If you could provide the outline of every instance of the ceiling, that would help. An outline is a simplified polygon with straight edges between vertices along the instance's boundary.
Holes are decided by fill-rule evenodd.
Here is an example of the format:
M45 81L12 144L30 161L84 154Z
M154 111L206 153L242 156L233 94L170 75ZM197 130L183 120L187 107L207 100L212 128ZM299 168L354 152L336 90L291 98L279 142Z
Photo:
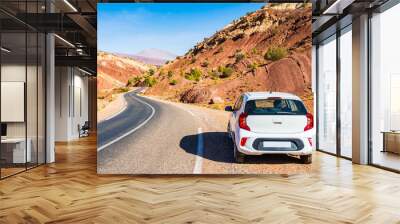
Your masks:
M344 28L352 23L352 19L364 13L373 12L377 12L377 10L387 3L391 1L398 1L396 0L312 0L313 6L313 24L312 28L313 36L313 43L315 44L333 35L336 31Z
M25 46L27 46L28 58L30 58L30 52L35 53L38 45L33 43L29 43L36 34L46 32L55 33L55 43L56 65L63 66L76 66L86 70L93 74L96 74L97 36L97 21L96 0L0 0L0 24L2 32L2 45L13 51L7 57L16 59L18 55L26 55ZM28 45L25 44L25 32L27 32L27 37ZM36 33L32 36L28 33ZM39 49L43 46L39 44Z
M53 32L57 34L55 41L56 65L65 66L78 66L96 74L97 40L97 13L96 8L97 0L0 0L0 23L2 32L6 42L13 41L15 42L8 47L15 48L15 55L19 52L23 54L25 43L24 34L26 30L29 32ZM357 16L359 13L374 9L389 1L387 0L310 0L313 4L313 35L314 43L334 33L338 27L350 24L353 16ZM100 0L97 2L136 2L131 0ZM304 2L300 0L272 0L271 2ZM28 44L28 52L34 52L35 44Z

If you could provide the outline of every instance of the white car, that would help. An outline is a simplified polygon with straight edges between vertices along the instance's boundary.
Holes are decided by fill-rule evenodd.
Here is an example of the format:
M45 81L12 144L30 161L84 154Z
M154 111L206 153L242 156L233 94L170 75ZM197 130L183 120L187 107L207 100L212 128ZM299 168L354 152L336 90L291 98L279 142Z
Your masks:
M245 155L286 154L300 156L302 162L308 164L312 162L313 142L313 115L308 113L303 103L300 98L292 94L279 92L248 92L241 95L237 100L234 106L227 106L226 110L232 112L227 129L234 143L234 157L237 163L243 162Z

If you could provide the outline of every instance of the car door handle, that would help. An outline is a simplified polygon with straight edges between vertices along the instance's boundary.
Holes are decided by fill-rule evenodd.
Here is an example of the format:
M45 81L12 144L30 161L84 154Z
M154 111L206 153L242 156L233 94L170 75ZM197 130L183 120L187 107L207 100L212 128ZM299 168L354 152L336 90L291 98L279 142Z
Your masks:
M273 124L282 124L282 122L278 121L273 121Z

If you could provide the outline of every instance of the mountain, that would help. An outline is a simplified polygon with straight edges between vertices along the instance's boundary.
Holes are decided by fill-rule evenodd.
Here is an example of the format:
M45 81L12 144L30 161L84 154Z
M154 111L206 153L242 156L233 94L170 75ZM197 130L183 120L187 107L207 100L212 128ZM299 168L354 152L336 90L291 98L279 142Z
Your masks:
M286 4L269 4L230 23L210 37L206 38L195 46L184 55L162 66L154 76L156 82L145 94L158 96L169 100L200 104L217 108L221 108L226 105L231 105L241 93L248 91L278 91L294 93L304 100L308 109L312 111L313 101L311 87L311 57L312 39L311 25L312 21L311 4L303 3L290 3Z
M127 54L119 54L129 57L146 64L154 65L159 66L163 65L168 61L174 60L177 56L167 51L151 48L152 49L147 49L143 50L136 54L131 55Z
M136 54L136 56L150 58L162 59L167 60L171 60L175 59L177 55L175 55L167 51L162 50L158 49L150 48L152 49L147 49L143 50Z
M148 65L133 59L129 57L125 57L115 54L99 51L97 57L98 82L97 80L98 90L112 89L126 86L129 79L141 75L152 67Z

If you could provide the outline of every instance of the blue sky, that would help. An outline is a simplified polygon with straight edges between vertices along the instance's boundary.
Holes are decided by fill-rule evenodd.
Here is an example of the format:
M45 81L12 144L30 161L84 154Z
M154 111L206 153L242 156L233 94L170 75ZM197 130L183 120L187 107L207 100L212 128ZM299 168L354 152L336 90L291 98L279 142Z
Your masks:
M266 3L162 3L98 3L98 48L104 51L133 54L145 49L154 48L165 50L178 55L182 55L197 43L210 36L233 20L238 18L244 15L248 12L252 12L262 7Z

